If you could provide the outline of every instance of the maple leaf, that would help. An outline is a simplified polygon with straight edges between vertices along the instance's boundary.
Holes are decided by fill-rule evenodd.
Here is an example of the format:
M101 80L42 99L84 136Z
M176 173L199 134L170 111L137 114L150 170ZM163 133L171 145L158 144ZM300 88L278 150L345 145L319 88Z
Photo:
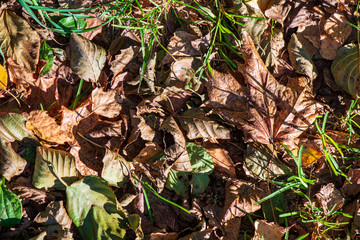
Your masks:
M228 73L222 73L215 71L213 76L208 83L208 91L209 99L206 105L212 108L226 120L232 123L243 130L246 136L246 142L254 141L264 144L271 144L282 142L288 145L293 146L299 136L314 122L315 118L318 114L320 104L313 100L313 96L311 90L305 87L298 91L280 84L269 72L260 57L249 34L244 31L243 36L244 41L241 51L242 56L244 57L245 63L240 66L240 71L243 77L243 84L236 80L236 71L233 76Z

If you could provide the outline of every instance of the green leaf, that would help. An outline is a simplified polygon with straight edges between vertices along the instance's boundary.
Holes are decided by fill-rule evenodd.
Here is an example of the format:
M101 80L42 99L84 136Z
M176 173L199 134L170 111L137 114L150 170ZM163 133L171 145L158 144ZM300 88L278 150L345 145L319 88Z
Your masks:
M230 130L224 126L214 121L209 117L205 116L205 112L202 109L194 108L183 113L179 119L181 126L185 129L187 133L187 137L192 140L193 139L203 138L214 139L230 139Z
M129 179L130 173L129 168L129 164L123 157L116 153L108 149L106 149L105 155L103 159L103 163L104 165L101 173L101 177L107 181L111 186L122 187L125 182Z
M44 68L42 69L41 74L41 75L45 75L46 74L52 69L54 61L54 55L51 49L47 44L45 40L44 40L41 45L40 50L40 58L44 60L47 62Z
M125 234L126 220L125 222L126 214L118 203L114 193L105 180L94 176L86 176L86 177L66 187L67 203L67 211L74 223L78 228L84 240L85 239L123 239Z
M18 175L22 173L27 163L26 160L19 156L14 150L11 146L10 142L9 142L0 135L0 175L4 176L8 181L10 181L12 177Z
M40 38L36 31L34 31L26 21L25 19L16 15L12 12L8 10L3 10L0 19L0 48L6 57L11 57L18 65L34 72L39 60Z
M36 151L35 167L32 181L34 186L39 189L48 188L64 189L64 186L58 178L59 177L68 184L70 184L77 180L78 180L78 172L75 165L75 158L71 154L61 150L57 150L49 148L43 147L38 147Z
M338 50L337 55L331 66L331 71L334 77L336 84L343 90L355 98L359 95L360 80L359 73L359 45L351 43L346 45L342 47Z
M64 36L70 36L70 33L74 31L73 30L85 29L87 26L87 24L85 20L80 18L78 19L74 17L70 16L68 17L67 17L60 19L58 23L60 27L62 27L65 32L67 32L69 33Z
M15 194L8 190L4 187L5 182L5 178L3 177L2 176L0 186L1 184L0 191L0 212L1 216L0 221L0 226L9 227L11 227L20 223L22 216L22 205L20 200Z
M105 64L106 58L106 50L103 48L91 42L87 39L72 32L70 39L70 67L78 76L86 81L93 82L97 82L101 72Z
M275 222L279 224L281 224L284 222L284 218L280 218L279 215L285 213L287 210L287 202L285 197L283 193L280 193L268 200L263 202L262 205L262 210L264 214L265 218L268 222Z
M187 197L188 188L191 187L193 195L199 195L203 193L208 185L210 180L208 176L212 173L214 168L213 159L211 155L202 146L191 143L187 143L187 149L192 169L192 173L182 172L171 169L169 173L167 181L165 186L175 191L180 196Z
M38 144L37 141L36 137L31 134L26 128L25 124L27 118L24 116L20 114L12 113L0 113L0 130L1 136L5 138L8 141L16 141L14 140L20 141L24 140L25 144L27 142L35 144L35 145Z

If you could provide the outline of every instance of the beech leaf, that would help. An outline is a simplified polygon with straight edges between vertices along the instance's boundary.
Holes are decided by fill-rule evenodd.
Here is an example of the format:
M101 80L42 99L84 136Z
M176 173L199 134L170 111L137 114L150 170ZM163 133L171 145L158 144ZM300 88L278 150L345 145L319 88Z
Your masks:
M14 150L11 146L10 142L6 141L0 134L0 175L4 176L8 181L10 181L12 177L18 175L22 173L27 163L26 160L19 156Z
M183 113L179 120L182 126L187 132L187 137L192 140L197 138L218 139L230 139L230 130L216 122L209 117L205 116L205 112L201 109L197 109L193 108Z
M312 93L310 89L305 87L299 92L281 84L270 74L259 55L250 36L244 31L243 36L244 41L241 50L245 63L239 66L244 79L246 86L242 86L230 73L221 73L213 70L214 75L209 82L208 87L209 100L207 101L206 105L212 108L218 113L227 121L244 130L246 142L255 141L264 144L272 144L282 142L288 146L293 146L296 142L298 137L314 122L315 118L318 114L318 110L321 105L314 101Z
M25 123L27 118L24 116L20 114L12 113L0 113L0 132L2 136L3 137L8 141L21 141L24 139L27 141L33 142L37 141L34 135L31 134L26 128Z
M91 95L92 105L92 109L96 114L109 118L113 118L119 115L122 108L121 104L119 104L116 100L116 91L111 89L106 92L101 89L103 88L97 88L92 91Z
M0 65L0 89L6 90L5 89L7 88L7 84L8 78L7 80L7 75L6 71L2 65Z
M71 154L64 151L43 147L38 147L36 153L35 165L33 177L33 184L35 188L41 189L45 188L45 189L49 188L64 189L64 185L58 179L58 177L62 178L67 184L70 184L77 180L78 180L78 173L75 164L75 158ZM56 175L55 177L54 172Z
M32 30L29 24L22 18L16 15L12 11L4 10L0 17L0 47L5 56L11 58L19 65L33 72L35 71L39 60L40 38L36 31Z
M120 155L106 148L105 157L104 155L103 161L104 165L101 173L101 177L107 181L110 185L118 187L122 187L123 185L128 179L130 175L129 167L129 163Z
M92 82L97 82L100 75L101 71L104 66L106 59L106 50L100 46L96 45L85 38L74 33L72 33L70 39L70 49L71 53L70 60L70 66L73 71L81 78L87 81Z
M125 213L118 203L114 193L105 180L94 176L88 176L66 187L67 203L66 208L69 215L78 228L83 239L124 239L125 233Z

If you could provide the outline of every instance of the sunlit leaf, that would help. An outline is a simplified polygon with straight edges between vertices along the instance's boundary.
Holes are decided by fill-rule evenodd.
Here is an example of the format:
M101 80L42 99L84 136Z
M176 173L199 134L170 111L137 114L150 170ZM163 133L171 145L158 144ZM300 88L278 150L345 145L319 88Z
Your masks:
M13 193L5 188L4 183L5 185L5 178L1 176L0 191L0 210L1 214L0 221L0 226L9 227L11 227L15 225L20 223L22 216L22 205L20 199Z
M78 180L78 173L75 164L75 158L70 154L64 151L43 147L38 147L36 155L34 172L33 177L33 186L39 189L47 188L51 188L64 189L64 185L58 180L58 177L62 178L67 184L70 184L77 180Z
M0 65L0 89L4 89L4 91L7 87L7 75L6 71L2 65Z
M129 163L120 155L108 149L106 149L105 156L104 155L103 161L104 165L101 173L101 177L107 181L110 185L118 187L122 187L125 182L129 179L130 174L129 167Z
M0 134L0 175L4 176L8 181L10 181L12 177L18 175L22 173L27 163L24 159L17 154L11 146L10 142L6 141Z
M41 75L45 75L46 74L52 69L54 61L54 55L51 49L47 44L45 40L44 40L41 45L40 50L40 57L41 59L46 60L46 64L44 68L42 69L41 74Z

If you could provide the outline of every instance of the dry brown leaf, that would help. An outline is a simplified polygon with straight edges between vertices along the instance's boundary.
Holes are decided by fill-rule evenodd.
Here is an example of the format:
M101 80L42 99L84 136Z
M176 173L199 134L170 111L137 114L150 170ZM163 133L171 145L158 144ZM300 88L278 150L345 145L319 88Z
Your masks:
M131 46L129 47L121 50L120 53L115 56L115 60L112 61L110 70L113 72L115 77L120 74L124 72L123 71L127 64L129 64L136 54L139 52L140 48L137 46Z
M171 57L191 57L198 56L201 54L192 46L191 42L196 40L198 38L197 36L184 31L176 31L170 41L166 49L170 52L163 58L162 64L166 64L172 61L174 59Z
M82 33L80 35L90 40L91 40L95 37L102 32L103 28L103 27L97 27L97 26L101 25L102 23L102 22L99 18L95 17L94 18L90 18L86 19L85 20L87 24L87 28L89 28L96 27L98 28L91 31Z
M253 240L281 240L283 235L287 232L289 228L284 228L274 223L269 223L265 220L256 220L254 225L255 227L255 232Z
M324 214L329 214L331 210L334 212L342 208L343 205L345 201L339 189L335 188L334 184L332 183L328 183L330 184L324 185L322 186L320 190L315 196L316 196L324 211Z
M232 178L236 178L235 165L232 160L228 153L225 149L221 148L221 146L217 144L208 142L204 142L202 145L213 158L213 161L215 170L223 174L228 177Z
M180 234L172 232L171 232L169 233L151 233L150 238L150 240L176 240L178 239L178 235Z
M250 36L245 31L243 35L244 42L242 46L241 52L245 60L245 64L241 65L241 72L245 80L246 87L241 86L239 82L231 75L213 71L214 75L209 82L208 89L209 100L206 105L212 108L226 120L240 128L245 132L245 139L247 142L252 141L256 141L263 144L271 144L279 142L292 146L296 143L297 139L314 121L318 113L320 105L314 100L311 92L308 88L304 88L300 93L279 83L269 72L257 52Z
M286 2L288 1L284 0L275 0L271 1L273 2L271 6L267 9L265 10L264 14L267 18L275 20L275 21L281 23L279 24L283 25L285 20L291 9L291 5ZM260 0L262 1L264 0Z
M320 53L322 57L328 60L332 60L336 58L337 51L345 42L350 35L352 31L352 27L347 23L348 21L345 15L339 11L337 11L328 18L325 23L323 29L323 33L320 37L321 43Z
M166 132L172 136L174 144L173 144L165 149L165 154L175 162L172 168L174 170L176 170L182 172L192 172L192 168L191 164L186 147L186 141L184 136L178 125L175 120L172 116L169 116L162 124L159 129L162 130Z
M118 116L119 115L122 108L122 105L117 101L118 95L116 90L109 89L109 90L105 92L102 88L97 88L92 91L91 95L92 107L93 112L94 112L99 115L102 116L109 118L114 118Z
M350 169L347 175L349 179L345 181L343 186L341 189L342 194L345 196L351 196L349 197L356 196L360 191L360 169L358 169L350 168Z
M157 143L153 142L149 142L145 143L145 148L143 148L140 152L133 160L134 162L138 162L145 163L149 161L158 154L159 154L164 151L163 150Z
M2 51L6 57L10 57L19 65L33 72L35 71L39 60L40 44L40 37L30 26L24 19L16 15L12 11L4 10L0 17L0 47Z
M49 201L50 200L54 200L54 198L50 195L46 195L48 194L44 191L36 189L31 187L25 186L16 186L12 188L13 192L21 199L23 203L30 200L35 202L39 204L43 204ZM31 179L27 180L31 183Z
M262 208L260 204L256 205L254 204L262 198L266 196L264 189L257 186L253 183L240 180L236 179L232 179L228 181L225 187L226 191L225 194L225 198L224 215L222 221L225 223L230 220L238 217L242 217L249 213L252 213Z
M51 225L58 224L62 226L62 227L69 228L71 227L72 221L71 219L68 215L64 206L63 201L51 201L47 206L45 210L37 214L37 215L34 220L35 222L46 225Z
M37 110L30 112L30 113L26 123L26 128L32 132L36 136L41 140L48 144L52 145L57 144L63 144L66 142L71 142L74 140L72 136L69 132L65 132L56 122L54 118L50 117L46 111Z
M195 71L201 66L201 62L198 58L188 57L181 57L183 58L179 59L171 64L171 71L169 76L167 80L166 81L168 86L174 86L180 88L185 88L186 85L194 76Z

